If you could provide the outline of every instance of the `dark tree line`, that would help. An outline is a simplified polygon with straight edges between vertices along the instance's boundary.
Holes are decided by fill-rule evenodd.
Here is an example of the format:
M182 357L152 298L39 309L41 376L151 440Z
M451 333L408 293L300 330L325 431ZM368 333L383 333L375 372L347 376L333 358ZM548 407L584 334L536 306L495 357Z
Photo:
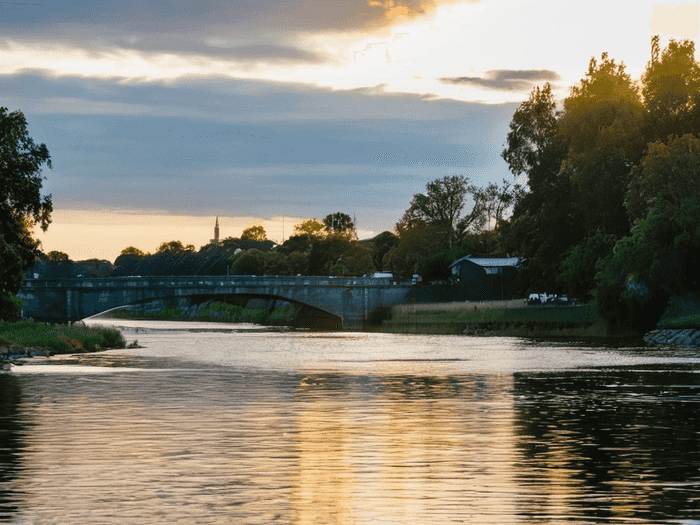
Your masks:
M592 58L584 78L574 86L558 111L549 85L533 90L528 100L522 103L513 116L503 155L513 174L527 177L527 189L517 197L512 216L500 233L504 249L527 258L527 264L519 276L521 291L564 291L581 298L595 296L602 313L616 323L654 325L669 295L698 291L697 271L700 252L700 196L698 184L700 173L700 71L692 41L671 41L662 52L657 36L652 41L651 59L639 83L632 80L622 64L603 54L600 61Z

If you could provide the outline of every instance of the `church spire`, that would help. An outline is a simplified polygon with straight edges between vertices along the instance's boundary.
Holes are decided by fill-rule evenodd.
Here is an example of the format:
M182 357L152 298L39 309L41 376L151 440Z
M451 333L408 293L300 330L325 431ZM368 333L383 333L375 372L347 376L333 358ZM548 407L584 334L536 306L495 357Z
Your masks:
M214 231L214 239L211 240L211 243L215 244L219 244L219 224L218 217L217 215L216 219Z

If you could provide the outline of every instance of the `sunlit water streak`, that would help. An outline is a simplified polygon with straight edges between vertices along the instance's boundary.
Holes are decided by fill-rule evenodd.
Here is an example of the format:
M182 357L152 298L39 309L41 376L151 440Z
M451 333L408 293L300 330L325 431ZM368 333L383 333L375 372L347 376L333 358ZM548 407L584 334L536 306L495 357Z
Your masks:
M137 339L144 348L33 361L0 376L0 520L20 524L59 523L285 523L293 524L428 523L700 523L699 360L693 351L598 348L503 338L269 331L250 326L119 321L129 341Z

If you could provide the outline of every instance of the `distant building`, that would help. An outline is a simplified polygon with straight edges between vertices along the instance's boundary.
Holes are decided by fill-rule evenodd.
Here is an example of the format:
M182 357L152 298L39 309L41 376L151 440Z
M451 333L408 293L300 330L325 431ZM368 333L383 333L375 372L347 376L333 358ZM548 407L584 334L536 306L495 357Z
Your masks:
M454 261L450 266L451 274L450 279L451 291L450 295L458 300L501 300L515 298L514 287L514 279L524 260L518 257L500 258L479 258L468 255Z
M218 217L217 215L214 230L214 239L210 239L210 244L218 244L220 243L219 238L219 226Z

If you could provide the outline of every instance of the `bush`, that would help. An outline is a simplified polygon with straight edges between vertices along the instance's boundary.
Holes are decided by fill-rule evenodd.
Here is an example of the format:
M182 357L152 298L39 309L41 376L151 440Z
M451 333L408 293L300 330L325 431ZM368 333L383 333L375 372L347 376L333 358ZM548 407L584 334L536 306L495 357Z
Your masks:
M11 322L19 321L21 318L23 303L18 297L10 294L2 294L0 297L0 321Z

